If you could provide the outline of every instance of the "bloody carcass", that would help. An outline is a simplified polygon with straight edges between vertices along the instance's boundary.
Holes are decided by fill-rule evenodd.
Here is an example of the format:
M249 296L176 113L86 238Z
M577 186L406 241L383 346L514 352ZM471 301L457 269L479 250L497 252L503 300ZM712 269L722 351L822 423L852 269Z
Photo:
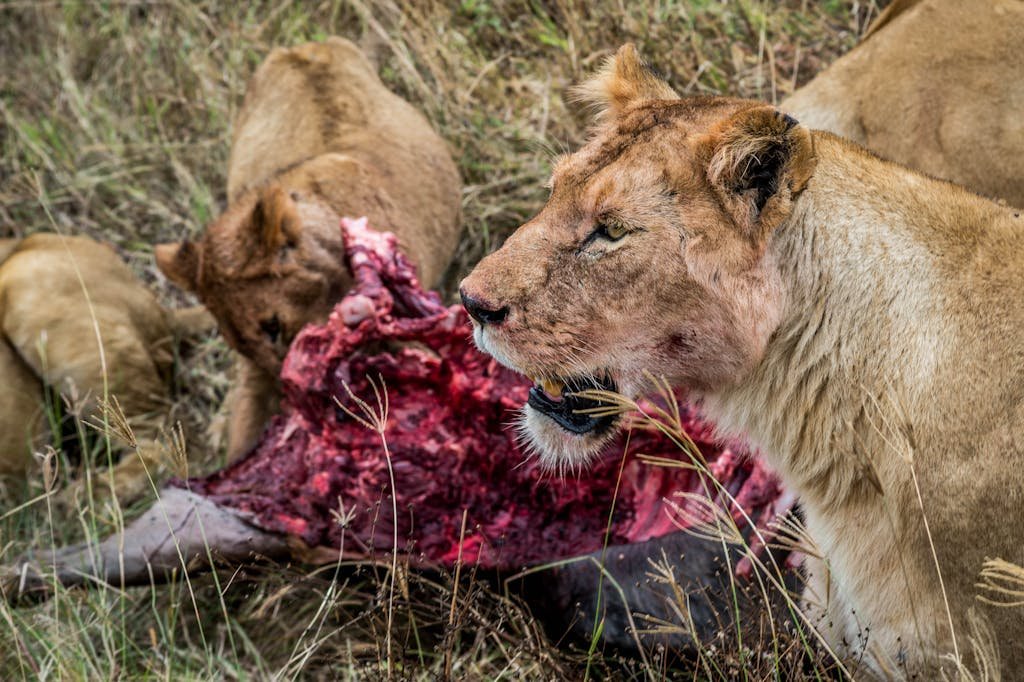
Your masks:
M624 627L606 627L605 638L627 646L635 639L625 632L626 608L657 612L662 593L649 585L647 558L660 553L677 563L679 580L703 587L731 578L723 565L749 567L750 554L685 535L684 527L727 519L758 549L768 532L769 521L792 504L775 477L741 448L717 444L710 426L685 407L669 420L686 431L699 453L691 452L656 419L639 419L627 435L590 468L561 478L545 471L517 445L515 422L530 383L480 353L472 345L470 324L461 306L445 307L435 292L424 291L392 235L372 232L363 221L343 221L347 260L356 284L323 325L307 327L294 342L282 369L283 413L271 421L257 446L242 460L209 476L171 483L151 509L116 536L96 546L67 548L44 560L64 583L79 583L88 574L116 583L148 582L152 576L178 569L193 556L205 556L207 547L229 562L290 555L381 559L395 551L413 566L444 569L459 562L506 575L531 567L590 555L595 561L564 562L542 581L547 611L569 610L582 602L587 612L588 590L596 590L600 560L624 590L626 605L611 603ZM25 565L14 591L45 589L46 581ZM676 414L670 393L647 403L649 413ZM725 511L716 517L706 499Z

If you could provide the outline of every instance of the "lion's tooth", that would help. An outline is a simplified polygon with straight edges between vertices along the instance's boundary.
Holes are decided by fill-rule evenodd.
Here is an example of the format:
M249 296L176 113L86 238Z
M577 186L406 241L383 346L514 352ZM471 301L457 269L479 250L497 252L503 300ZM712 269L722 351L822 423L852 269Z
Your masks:
M551 379L544 379L541 383L544 390L547 394L554 398L560 398L564 387L564 383Z

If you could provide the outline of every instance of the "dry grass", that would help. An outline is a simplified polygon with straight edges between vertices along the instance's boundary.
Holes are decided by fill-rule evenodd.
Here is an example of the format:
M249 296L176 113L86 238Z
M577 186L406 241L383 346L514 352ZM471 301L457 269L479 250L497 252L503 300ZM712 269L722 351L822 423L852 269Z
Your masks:
M624 41L632 40L681 93L719 93L778 100L852 45L880 3L871 0L785 1L647 0L643 2L544 0L434 2L406 0L199 2L56 2L9 0L0 6L0 237L54 229L110 241L167 305L182 305L187 298L164 280L152 262L154 243L196 235L223 207L230 125L248 76L270 48L340 34L359 41L377 61L386 83L423 109L450 144L463 176L466 231L447 287L542 205L551 155L579 144L588 118L565 102L567 89ZM453 611L452 576L419 577L400 570L395 582L383 579L388 567L352 566L312 574L286 567L267 567L195 581L193 596L182 586L64 595L44 606L0 613L8 625L0 635L0 671L5 679L35 677L262 678L384 676L387 672L382 632L393 609L391 672L403 677L563 679L580 675L662 677L654 658L651 667L563 651L552 646L522 608L464 574ZM177 368L178 394L173 417L184 424L195 472L216 466L221 455L206 433L227 388L227 353L221 341L209 338L190 351ZM117 515L107 511L62 517L66 511L41 502L3 517L0 527L4 561L30 545L42 546L104 531ZM745 667L750 678L799 675L799 663L789 662L788 675L759 660L723 652L697 676L726 679ZM399 587L393 600L383 590L390 584Z

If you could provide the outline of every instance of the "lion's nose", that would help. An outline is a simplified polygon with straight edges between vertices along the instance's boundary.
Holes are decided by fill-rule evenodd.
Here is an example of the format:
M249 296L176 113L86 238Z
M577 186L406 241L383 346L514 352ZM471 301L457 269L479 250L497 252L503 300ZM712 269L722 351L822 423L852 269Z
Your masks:
M509 311L509 307L507 306L496 308L482 300L474 297L466 293L465 289L460 289L460 294L463 305L471 317L481 324L499 324L507 318Z

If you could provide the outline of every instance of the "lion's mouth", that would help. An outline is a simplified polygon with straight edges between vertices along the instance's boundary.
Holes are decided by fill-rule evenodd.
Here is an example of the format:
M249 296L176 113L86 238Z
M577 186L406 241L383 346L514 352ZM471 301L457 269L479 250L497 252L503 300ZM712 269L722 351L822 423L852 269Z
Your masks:
M536 411L550 418L565 430L577 435L599 433L608 429L616 420L616 415L596 415L588 412L604 407L609 407L609 403L592 398L579 395L580 392L595 390L615 392L617 388L615 382L608 374L596 377L538 380L530 390L527 404Z

